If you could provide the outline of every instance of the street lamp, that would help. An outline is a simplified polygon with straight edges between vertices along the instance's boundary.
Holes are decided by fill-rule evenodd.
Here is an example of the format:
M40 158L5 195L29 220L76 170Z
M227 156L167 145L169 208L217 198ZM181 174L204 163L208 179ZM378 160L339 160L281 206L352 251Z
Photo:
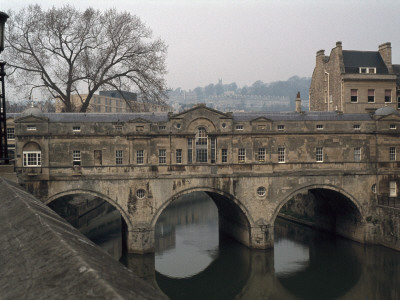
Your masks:
M4 78L5 80L5 74L4 70L5 62L0 60L0 79L1 83L0 106L0 163L8 164L9 162L7 145L6 112L5 89ZM5 12L0 12L0 54L4 49L4 34L5 24L9 16Z

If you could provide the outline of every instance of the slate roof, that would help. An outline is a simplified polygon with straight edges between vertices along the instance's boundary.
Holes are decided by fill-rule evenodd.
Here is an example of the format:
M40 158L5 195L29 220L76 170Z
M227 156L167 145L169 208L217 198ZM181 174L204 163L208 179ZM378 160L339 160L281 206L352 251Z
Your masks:
M293 112L236 112L232 114L233 121L238 122L252 121L258 118L264 118L269 119L272 121L341 121L339 120L350 121L354 120L365 121L373 119L370 114L344 114L333 112L312 112L306 111L301 113ZM147 120L150 122L168 122L169 118L167 113L121 113L119 114L103 113L43 113L42 116L48 118L50 122L72 123L75 122L79 123L92 122L125 122L132 121L136 119L141 120ZM6 117L16 118L21 117L21 114L9 113Z
M394 73L397 75L397 81L396 79L397 85L398 86L400 86L400 65L393 65L395 64L392 65Z
M375 67L377 74L389 74L388 70L379 52L375 51L363 51L343 50L343 59L346 73L359 73L359 67Z

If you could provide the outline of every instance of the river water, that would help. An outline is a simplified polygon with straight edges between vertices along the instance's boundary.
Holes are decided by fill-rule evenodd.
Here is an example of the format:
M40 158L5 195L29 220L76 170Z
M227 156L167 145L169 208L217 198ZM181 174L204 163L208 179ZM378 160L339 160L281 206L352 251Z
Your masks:
M102 235L97 234L93 240L149 283L160 289L171 299L289 299L394 299L400 299L400 253L383 247L363 245L303 226L280 219L275 222L275 240L274 249L263 251L252 250L232 240L219 235L218 228L218 213L215 204L203 193L193 193L174 202L161 214L156 226L156 254L142 255L122 254L120 230L106 230L106 234ZM115 222L110 222L110 217L105 217L108 223L115 226Z

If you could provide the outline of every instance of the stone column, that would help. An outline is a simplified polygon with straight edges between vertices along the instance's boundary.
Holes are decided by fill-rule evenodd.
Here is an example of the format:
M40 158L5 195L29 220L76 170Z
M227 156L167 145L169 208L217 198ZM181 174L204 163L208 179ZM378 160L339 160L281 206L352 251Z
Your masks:
M153 253L155 250L154 229L147 227L136 227L132 229L127 230L126 235L127 249L129 253L135 253L140 254L149 253Z
M250 233L251 243L250 247L254 249L265 249L272 248L274 243L274 226L268 225L258 225L260 226L251 227L250 229Z

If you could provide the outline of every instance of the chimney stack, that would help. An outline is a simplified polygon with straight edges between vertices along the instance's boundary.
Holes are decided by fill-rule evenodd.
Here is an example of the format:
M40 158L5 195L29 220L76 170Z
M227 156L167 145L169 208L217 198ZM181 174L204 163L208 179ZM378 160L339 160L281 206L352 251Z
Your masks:
M388 69L389 73L393 73L392 62L392 57L391 44L392 43L389 42L379 45L379 52L382 58Z
M301 113L301 103L300 92L298 92L296 98L296 112Z

